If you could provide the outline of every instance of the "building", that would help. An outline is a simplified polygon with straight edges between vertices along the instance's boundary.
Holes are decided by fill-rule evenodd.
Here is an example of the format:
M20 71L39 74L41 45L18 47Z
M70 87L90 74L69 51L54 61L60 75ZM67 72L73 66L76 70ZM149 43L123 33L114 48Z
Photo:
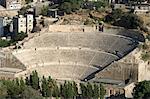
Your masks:
M146 13L150 11L150 5L148 4L139 4L141 5L136 4L132 4L130 7L130 9L134 10L134 12L135 14Z
M31 14L27 14L26 16L20 15L16 17L14 17L13 22L13 31L14 33L18 33L22 32L27 33L31 32L33 28L33 15Z
M14 9L12 10L20 9L25 2L25 0L0 0L0 4L2 5L7 9Z
M26 17L22 16L24 15L20 15L16 17L14 17L13 22L13 31L14 33L25 32L26 34Z
M27 28L26 26L27 30L27 33L31 32L33 29L33 19L34 21L33 16L32 14L27 14L26 18L26 22Z
M11 32L12 32L12 18L8 17L0 17L0 36L5 36Z
M0 17L0 36L3 36L4 32L4 28L3 23L4 18L2 17Z
M52 17L53 18L57 18L58 16L58 9L49 9L48 12L48 16Z
M109 3L117 4L124 3L128 3L130 1L128 0L109 0Z
M12 18L8 17L4 17L3 25L6 26L11 24L12 22Z
M6 36L11 35L11 34L13 31L13 18L9 17L4 17L3 20L4 32L4 36Z
M44 0L33 0L33 2L42 2L46 0Z

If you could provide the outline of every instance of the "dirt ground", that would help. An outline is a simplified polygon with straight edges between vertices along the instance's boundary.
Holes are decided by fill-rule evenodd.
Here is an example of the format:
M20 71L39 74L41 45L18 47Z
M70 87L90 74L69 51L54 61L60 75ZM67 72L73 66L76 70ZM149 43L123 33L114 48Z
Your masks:
M150 14L138 14L139 17L143 20L145 25L150 26Z
M12 17L17 15L19 13L15 10L0 10L0 17Z
M82 24L83 25L86 20L94 21L91 17L90 19L90 14L95 17L99 18L103 18L106 14L105 12L101 12L86 10L80 10L80 11L67 15L63 16L64 20L65 21L61 24L72 24L76 25L74 24L79 25L80 24L81 25Z

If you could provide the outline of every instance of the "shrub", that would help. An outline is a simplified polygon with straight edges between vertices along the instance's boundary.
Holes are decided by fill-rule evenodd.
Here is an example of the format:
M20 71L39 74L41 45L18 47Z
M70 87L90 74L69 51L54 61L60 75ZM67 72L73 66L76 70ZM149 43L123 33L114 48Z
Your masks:
M84 25L92 25L93 23L93 21L88 19L86 19L86 22L85 20Z
M149 33L146 37L146 40L147 38L149 42L150 40L150 35Z
M144 54L143 52L141 56L142 60L147 61L150 59L150 53L146 52L144 52Z
M122 16L124 12L121 11L123 10L117 9L113 10L112 11L112 12L106 16L104 21L110 23L112 23L120 19Z
M149 48L149 47L145 42L142 46L142 50L143 48L145 50Z
M10 42L9 41L0 39L0 47L5 47L10 46Z
M65 0L62 2L61 3L59 7L60 10L65 12L65 13L69 14L73 12L75 12L75 11L80 9L83 3L83 0Z
M21 32L19 33L17 33L14 39L14 41L22 41L24 38L28 36L27 33Z
M143 27L143 21L136 15L132 13L124 12L123 11L119 9L116 9L114 10L109 14L106 16L104 21L108 23L110 23L114 25L123 27L127 29L137 29L139 26L140 28Z
M47 16L49 7L47 6L43 6L43 8L41 10L41 15L46 16Z
M119 20L115 22L114 21L114 25L120 26L128 29L137 29L138 27L142 27L143 23L143 21L139 19L139 17L137 15L128 13L126 13L122 16L121 16L120 20Z
M133 93L133 95L134 99L149 99L150 95L150 81L143 81L138 83L137 83L134 88Z
M33 0L25 0L26 4L33 2Z
M65 3L61 4L60 9L61 10L68 14L70 14L72 11L71 3L67 2L63 2Z
M25 15L27 11L27 9L31 8L31 6L29 5L25 7L22 7L18 13L21 15Z

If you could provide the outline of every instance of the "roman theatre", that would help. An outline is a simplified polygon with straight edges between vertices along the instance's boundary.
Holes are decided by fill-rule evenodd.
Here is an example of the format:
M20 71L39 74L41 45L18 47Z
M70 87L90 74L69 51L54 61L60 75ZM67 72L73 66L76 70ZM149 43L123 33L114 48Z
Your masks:
M17 49L14 49L9 52L1 52L1 65L0 72L1 76L4 75L9 77L13 76L18 77L30 74L32 71L36 70L40 76L50 76L55 79L60 80L88 81L88 80L92 79L107 80L105 79L125 80L132 76L133 80L136 81L138 74L138 67L135 61L131 63L123 61L125 57L129 56L131 52L135 50L139 44L139 43L144 41L144 37L137 31L133 30L126 30L121 28L117 28L105 27L103 32L99 32L95 26L90 26L60 25L51 25L46 29L38 33L32 34L32 36L25 38L25 40L18 43Z

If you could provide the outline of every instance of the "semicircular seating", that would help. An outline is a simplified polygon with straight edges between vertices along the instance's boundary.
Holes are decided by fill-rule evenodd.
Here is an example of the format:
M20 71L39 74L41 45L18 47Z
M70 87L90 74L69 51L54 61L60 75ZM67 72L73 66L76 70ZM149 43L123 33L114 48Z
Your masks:
M126 38L122 36L113 35L109 35L104 33L44 33L44 34L32 39L28 42L24 44L24 47L28 49L29 48L47 47L53 47L51 48L58 47L74 47L89 48L98 50L102 50L107 52L114 53L116 51L123 55L127 53L131 50L135 48L138 43L134 42L134 40L127 38Z
M23 48L24 49L19 49L14 51L13 54L18 59L26 66L28 71L36 70L38 71L40 75L52 76L56 79L61 79L65 80L69 79L73 79L81 80L88 76L94 72L98 71L99 69L107 66L113 62L118 60L119 59L118 54L122 56L123 56L128 53L133 49L135 48L138 43L134 42L135 41L130 38L116 35L111 35L103 33L63 33L59 32L61 33L44 33L39 36L35 37L24 43Z
M73 80L71 79L77 80L81 80L90 74L98 70L97 68L91 66L90 68L90 66L78 65L73 64L71 65L65 65L67 64L60 65L52 64L50 65L38 66L34 68L29 69L29 71L36 70L39 74L40 78L41 77L44 75L46 77L50 76L55 79L66 80Z
M85 49L66 49L52 49L44 48L46 49L39 48L41 49L31 49L23 50L16 52L13 53L21 62L27 65L31 65L45 63L57 63L61 64L62 63L73 64L77 64L92 65L96 65L102 67L103 67L111 63L112 61L117 60L118 60L118 57L112 54L104 52L97 51L93 50Z

